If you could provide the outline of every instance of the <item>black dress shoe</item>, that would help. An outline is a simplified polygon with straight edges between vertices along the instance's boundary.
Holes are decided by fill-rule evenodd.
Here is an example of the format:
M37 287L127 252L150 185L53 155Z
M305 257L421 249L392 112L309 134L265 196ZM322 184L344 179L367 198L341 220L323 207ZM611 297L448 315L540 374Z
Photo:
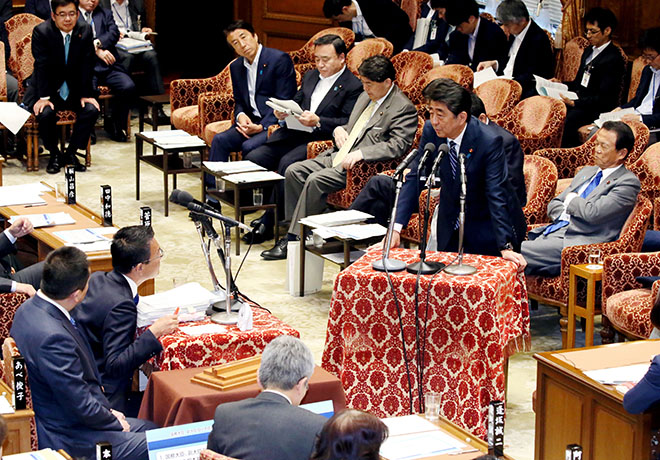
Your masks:
M72 153L67 153L69 154L65 154L65 157L64 164L69 165L73 165L75 169L76 172L85 172L86 170L86 166L79 161L77 155L76 155Z
M163 111L162 107L159 107L157 115L158 123L160 125L167 125L171 123L171 120L169 116Z
M275 245L272 249L261 252L261 257L267 260L282 260L287 258L287 249L288 241L286 237L284 237L277 241Z
M260 223L255 226L253 230L242 237L242 241L249 244L259 244L265 241L271 240L274 236L272 227L266 227L266 224Z
M52 174L54 174L59 173L61 168L59 162L58 157L59 155L50 153L52 154L51 155L46 169L47 173Z
M111 134L110 137L113 141L120 142L127 142L128 139L127 134L125 130L121 128L115 128Z

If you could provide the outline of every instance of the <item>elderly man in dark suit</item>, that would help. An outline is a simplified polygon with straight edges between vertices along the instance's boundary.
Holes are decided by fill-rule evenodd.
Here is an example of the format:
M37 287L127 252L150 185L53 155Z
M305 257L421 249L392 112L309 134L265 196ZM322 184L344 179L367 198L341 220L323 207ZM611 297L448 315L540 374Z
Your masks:
M497 17L509 34L509 45L508 58L504 67L500 67L497 61L493 60L480 62L477 69L479 71L492 66L497 73L513 79L520 83L523 89L521 99L536 95L534 74L549 79L554 75L554 59L552 45L545 31L538 26L530 17L526 6L522 0L505 0L497 7Z
M230 70L235 106L234 110L235 122L229 130L218 134L213 139L209 155L210 161L228 161L231 151L242 151L244 156L267 140L267 132L270 125L277 123L277 119L266 102L271 97L282 100L292 99L296 91L295 72L291 58L287 53L271 48L263 47L259 42L258 37L250 23L239 20L229 25L224 32L228 42L239 56L230 66Z
M15 340L21 355L25 358L36 420L39 448L62 449L74 457L91 458L95 456L95 443L103 441L112 443L112 458L123 460L147 460L148 452L144 430L155 428L153 423L126 417L120 412L114 410L104 395L101 380L88 343L83 333L70 314L85 296L89 274L89 263L85 254L75 247L62 247L50 253L45 261L41 288L34 297L25 302L16 312L10 333Z
M209 449L227 456L244 460L263 460L265 452L270 460L309 460L315 440L327 419L304 409L297 407L306 394L310 378L314 370L314 361L311 351L301 340L291 336L284 335L274 339L264 349L257 377L258 383L264 389L258 396L240 401L220 404L215 412L213 429L209 436L207 445Z
M104 391L113 408L135 417L139 408L141 395L132 393L131 386L134 371L154 355L163 350L158 338L173 331L179 326L176 315L166 315L158 320L139 336L135 337L137 316L138 288L142 283L157 276L163 254L155 238L151 227L139 226L122 227L114 236L111 248L113 270L109 272L96 272L90 277L88 294L73 315L87 334L102 380Z
M493 60L497 61L499 67L504 69L507 59L508 45L506 36L500 27L496 24L479 16L479 8L475 0L449 0L447 4L445 18L448 23L457 28L450 34L448 56L445 64L460 64L469 66L473 71L477 69L480 62Z
M15 271L7 256L15 251L15 243L17 239L32 232L33 227L28 218L20 217L14 221L11 225L0 234L0 293L19 292L27 294L31 297L35 294L41 281L43 261L18 271Z
M94 47L92 30L86 23L78 23L78 0L51 0L53 11L51 18L35 27L32 33L32 53L35 59L33 72L24 99L24 104L33 111L37 119L44 146L51 153L47 169L47 173L54 174L60 171L60 166L64 164L73 164L77 171L85 171L86 167L77 160L77 150L85 150L99 112L99 105L95 99L92 81L94 61ZM76 119L68 147L64 153L59 151L58 144L57 110L72 110L76 112Z
M333 134L337 149L331 149L321 154L316 158L297 163L286 169L285 192L286 218L291 220L287 237L280 239L272 249L262 252L261 256L269 261L286 258L288 241L297 239L299 232L298 221L303 217L322 213L327 208L326 199L328 194L346 187L346 171L354 166L359 160L374 161L393 159L403 156L410 148L416 131L418 118L416 108L399 88L394 84L395 70L390 60L382 55L366 58L358 68L365 92L358 98L347 124L336 128Z
M310 132L287 128L284 121L288 114L276 111L275 115L283 126L274 132L263 145L250 152L244 159L252 161L270 170L276 170L283 176L289 166L306 158L308 142L331 139L335 128L347 123L356 101L362 90L362 85L345 64L346 47L341 37L334 35L326 35L316 40L314 44L315 59L317 68L309 71L304 76L302 86L293 99L303 110L303 114L297 120L312 131ZM268 210L263 217L253 222L254 231L244 236L244 240L259 243L272 238L272 231L274 212ZM283 184L277 186L278 197L284 197L284 189Z

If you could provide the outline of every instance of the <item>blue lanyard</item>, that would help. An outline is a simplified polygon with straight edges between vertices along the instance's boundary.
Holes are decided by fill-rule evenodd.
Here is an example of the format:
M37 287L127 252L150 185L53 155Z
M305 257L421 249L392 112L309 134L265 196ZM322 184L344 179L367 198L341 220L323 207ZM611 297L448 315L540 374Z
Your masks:
M127 17L126 15L126 20L122 17L118 10L116 6L116 3L113 3L113 8L121 22L122 22L124 28L128 31L130 28L128 22L129 17L128 16L128 8L126 5L126 11Z

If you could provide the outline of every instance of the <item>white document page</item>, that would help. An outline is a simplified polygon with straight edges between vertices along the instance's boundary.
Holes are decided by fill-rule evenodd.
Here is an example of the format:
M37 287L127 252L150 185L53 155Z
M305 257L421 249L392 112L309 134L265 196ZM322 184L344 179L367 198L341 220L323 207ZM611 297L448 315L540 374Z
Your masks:
M15 135L23 126L29 117L31 113L17 105L16 102L0 102L0 122Z

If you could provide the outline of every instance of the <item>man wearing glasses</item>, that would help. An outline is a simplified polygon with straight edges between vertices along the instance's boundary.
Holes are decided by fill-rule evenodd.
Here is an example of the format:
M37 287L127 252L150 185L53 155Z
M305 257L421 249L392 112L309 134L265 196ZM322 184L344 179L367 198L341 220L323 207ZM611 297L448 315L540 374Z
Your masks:
M136 339L135 335L137 318L138 288L142 283L158 275L163 251L154 237L153 228L144 226L129 226L119 230L114 236L111 248L113 270L109 272L95 272L90 276L88 295L75 311L76 320L85 329L102 379L105 393L113 409L123 412L128 416L136 416L142 395L131 392L132 377L137 368L163 349L158 338L172 332L178 327L177 315L167 315L159 319Z
M585 26L586 36L592 46L584 50L580 66L575 79L567 83L569 90L577 93L579 99L571 100L562 96L567 108L567 114L562 147L573 147L580 144L578 129L598 118L600 113L609 112L618 105L621 92L625 66L624 58L618 48L611 44L611 35L618 22L616 17L612 11L605 8L597 7L590 10L585 17Z

